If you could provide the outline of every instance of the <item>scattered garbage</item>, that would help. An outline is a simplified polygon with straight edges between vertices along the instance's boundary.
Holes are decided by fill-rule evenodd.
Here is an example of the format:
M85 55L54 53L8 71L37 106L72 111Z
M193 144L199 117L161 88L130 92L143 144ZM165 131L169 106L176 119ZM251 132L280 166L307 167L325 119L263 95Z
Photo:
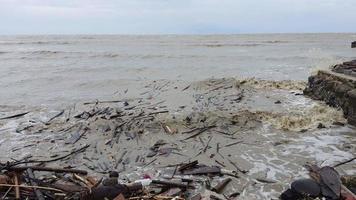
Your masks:
M114 171L110 172L108 177L102 177L98 179L89 175L87 171L75 169L57 168L46 167L35 165L27 165L40 162L42 165L49 161L21 161L9 162L1 164L0 187L0 193L3 199L75 199L90 200L113 199L186 199L199 194L195 192L195 187L201 187L206 183L198 181L195 176L229 176L238 178L237 172L231 171L214 166L209 166L201 165L196 161L176 165L173 175L160 179L153 179L149 177L144 177L144 179L134 181L129 183L125 183L120 180L119 173ZM232 179L228 177L223 180L212 187L205 185L205 190L208 190L210 194L219 196ZM184 175L195 175L188 178Z
M181 92L187 93L192 89L197 90L184 105L169 107L164 100L153 101L151 97L105 101L94 101L58 110L45 117L34 117L35 111L27 112L16 112L24 114L3 114L1 121L5 124L16 118L20 124L16 129L16 134L29 138L23 143L17 143L9 149L10 155L7 160L0 161L0 198L7 199L159 199L230 199L243 198L246 191L250 192L259 186L262 194L264 188L272 187L269 191L279 188L277 195L283 190L280 177L285 175L284 167L278 167L287 163L276 157L290 155L302 157L310 152L300 153L296 146L289 149L286 145L299 143L299 141L290 139L288 135L279 135L282 129L276 125L287 120L282 112L278 114L266 111L254 111L244 108L236 108L226 105L249 104L245 99L252 95L256 89L247 88L246 83L235 86L235 80L214 79L202 84L183 85ZM312 194L308 197L321 197L322 191L316 179L298 181L292 184L293 192ZM302 127L308 127L306 131L324 129L330 125L329 121L314 125L312 120L305 120L309 123L302 123ZM269 99L269 107L279 108L289 103L287 99L278 97ZM271 133L265 134L266 128L265 119L272 119ZM338 191L334 188L326 194L333 198ZM152 85L159 92L168 85ZM352 179L347 179L349 184L344 185L352 191ZM346 163L354 161L345 154ZM301 128L294 121L288 124ZM203 86L204 90L196 89ZM196 104L190 105L191 100ZM298 115L298 119L305 117ZM292 132L295 129L286 129ZM344 180L342 175L339 179ZM277 156L275 150L279 151Z

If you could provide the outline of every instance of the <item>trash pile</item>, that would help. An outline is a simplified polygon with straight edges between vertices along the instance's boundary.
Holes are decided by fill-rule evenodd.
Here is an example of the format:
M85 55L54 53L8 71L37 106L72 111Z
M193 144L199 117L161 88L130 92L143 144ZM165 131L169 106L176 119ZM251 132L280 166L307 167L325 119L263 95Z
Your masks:
M26 161L17 161L1 164L0 187L0 193L3 199L80 199L84 200L119 199L195 199L223 199L237 197L239 193L233 193L228 196L221 194L232 179L233 178L238 178L238 173L215 166L210 166L202 165L195 161L174 166L174 170L170 174L166 174L160 179L153 179L148 175L144 175L144 179L138 180L128 183L121 182L118 172L113 171L109 173L108 177L103 177L99 179L89 176L87 171L74 169L44 167L40 165L34 165L34 163L39 163L43 165L47 162L52 162L53 160L39 161L28 160ZM214 177L218 176L222 179L214 185L211 185L208 177ZM204 187L205 193L197 193L196 189Z
M114 171L110 172L107 177L96 178L88 175L88 171L74 169L43 167L33 163L41 163L50 162L53 160L41 161L17 161L1 164L0 185L0 194L3 199L65 199L98 200L106 199L110 200L139 199L149 199L164 200L173 199L178 200L189 199L193 200L208 199L216 199L220 200L229 199L235 199L239 196L238 192L227 195L223 193L225 188L232 180L232 178L239 178L239 172L231 171L215 166L208 166L199 164L197 160L191 162L173 166L174 170L163 175L161 179L155 179L146 174L142 179L133 181L128 183L120 179L119 173ZM325 166L321 168L315 165L306 165L311 178L297 180L292 183L290 188L281 194L281 200L296 200L324 198L328 200L356 200L356 176L345 176L341 177L333 167ZM213 185L210 181L212 177L220 177L219 181ZM349 160L338 165L353 161ZM262 182L265 180L257 180Z

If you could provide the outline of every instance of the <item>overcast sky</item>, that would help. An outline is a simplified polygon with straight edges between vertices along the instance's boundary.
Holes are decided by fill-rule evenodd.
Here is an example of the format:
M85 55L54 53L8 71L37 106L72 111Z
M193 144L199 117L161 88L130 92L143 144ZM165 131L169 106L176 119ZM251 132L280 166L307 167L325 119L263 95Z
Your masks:
M133 34L178 34L251 33L302 32L356 32L356 0L0 0L0 34Z

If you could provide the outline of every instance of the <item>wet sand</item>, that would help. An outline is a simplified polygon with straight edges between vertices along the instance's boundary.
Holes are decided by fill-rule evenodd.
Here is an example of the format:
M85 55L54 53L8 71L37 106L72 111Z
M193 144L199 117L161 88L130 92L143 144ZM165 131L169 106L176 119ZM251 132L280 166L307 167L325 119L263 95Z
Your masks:
M356 151L355 129L345 124L342 111L329 107L322 102L314 101L302 95L305 83L300 81L272 81L253 79L237 80L232 77L199 81L183 81L161 80L141 82L139 86L125 88L117 91L116 99L100 99L96 102L81 102L54 110L41 106L37 107L23 106L1 106L2 117L26 111L31 113L16 119L0 120L0 132L2 136L0 143L1 160L20 159L30 155L32 159L47 159L62 155L86 145L90 145L85 151L70 157L64 161L52 162L51 166L73 167L86 170L100 178L111 170L120 171L120 177L127 182L142 178L143 174L148 174L154 177L163 177L171 174L174 169L167 166L195 160L207 165L216 165L229 170L247 170L246 174L239 173L240 178L234 178L224 192L227 196L233 192L241 192L239 199L266 199L277 198L282 191L287 188L292 180L305 176L307 172L302 166L307 162L331 166L354 156ZM356 167L353 162L337 168L340 174L356 174ZM160 148L156 154L150 150L158 141ZM202 177L216 183L219 178ZM50 120L63 111L63 114Z

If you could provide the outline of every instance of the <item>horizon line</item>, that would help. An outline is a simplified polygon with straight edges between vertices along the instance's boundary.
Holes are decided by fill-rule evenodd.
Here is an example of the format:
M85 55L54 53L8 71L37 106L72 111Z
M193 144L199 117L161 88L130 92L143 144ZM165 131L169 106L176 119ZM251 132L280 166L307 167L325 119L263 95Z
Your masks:
M271 35L286 34L284 35L291 34L289 35L296 34L356 34L356 32L249 32L251 33L248 32L244 33L23 33L5 34L1 34L0 32L0 36L48 36L65 35L69 36L78 35L93 35L112 36L116 35L129 36L177 36L202 36L223 35Z

